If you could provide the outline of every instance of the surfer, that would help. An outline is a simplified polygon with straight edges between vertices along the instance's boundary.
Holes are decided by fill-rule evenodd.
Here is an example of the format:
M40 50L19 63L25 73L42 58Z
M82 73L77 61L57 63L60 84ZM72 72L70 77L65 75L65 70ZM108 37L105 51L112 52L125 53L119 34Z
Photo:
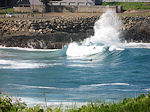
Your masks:
M82 43L80 42L78 42L78 45L82 45Z
M93 50L97 48L95 47L93 47Z

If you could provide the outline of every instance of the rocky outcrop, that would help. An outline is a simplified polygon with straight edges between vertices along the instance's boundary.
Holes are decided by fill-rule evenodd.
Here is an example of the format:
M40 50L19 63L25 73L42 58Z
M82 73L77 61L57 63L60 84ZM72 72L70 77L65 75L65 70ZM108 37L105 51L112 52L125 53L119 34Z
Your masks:
M48 33L63 32L71 33L86 32L88 29L92 29L92 26L93 28L95 21L99 18L95 16L92 17L83 17L65 18L66 17L62 18L62 17L47 19L40 19L22 20L5 20L2 22L0 22L0 26L3 31L4 35L13 35L25 33L27 36L27 34L31 35L36 33L37 34L44 34Z
M122 20L123 22L122 35L121 39L126 41L129 42L139 42L150 43L150 17L140 17L136 16L138 17L123 17Z
M77 42L83 40L91 35L93 35L93 28L95 21L99 18L95 16L91 17L85 17L65 18L61 18L41 19L33 20L35 19L27 20L5 20L2 22L0 22L1 32L0 45L8 47L23 47L42 48L53 49L58 48L62 48L64 45L69 43L70 42L75 41Z
M20 36L14 36L2 38L0 40L0 45L8 47L21 47L25 48L24 47L40 49L60 49L64 47L64 45L68 44L69 43L74 41L78 42L83 40L87 37L91 35L88 35L88 32L86 33L81 32L77 33L70 33L62 32L58 32L56 33L51 33L43 34L28 36L24 35ZM93 32L89 33L92 34L92 33Z
M75 41L77 42L83 40L88 37L94 34L93 28L95 21L100 17L96 16L92 16L90 17L75 17L71 18L59 17L47 19L37 19L25 20L27 19L22 20L18 20L12 19L4 20L0 22L0 45L10 47L23 47L48 49L52 49L61 48L66 44L71 43L69 42ZM150 17L121 17L123 24L122 30L122 34L120 38L122 41L133 42L150 42Z

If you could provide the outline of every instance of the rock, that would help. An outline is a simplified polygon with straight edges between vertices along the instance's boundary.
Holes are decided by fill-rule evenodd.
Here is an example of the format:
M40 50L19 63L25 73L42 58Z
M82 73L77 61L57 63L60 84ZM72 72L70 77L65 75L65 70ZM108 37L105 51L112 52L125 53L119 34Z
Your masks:
M79 41L84 39L88 37L94 33L93 28L95 21L99 19L99 17L98 16L94 16L92 17L74 17L68 18L62 17L56 18L52 18L48 20L40 19L32 20L34 19L28 20L15 20L11 19L5 20L0 22L0 26L2 34L1 34L4 40L0 39L0 45L5 45L11 47L15 46L22 47L45 48L61 48L63 45L68 43L72 41ZM132 41L139 42L143 41L144 42L150 42L150 17L141 17L138 16L134 17L123 17L121 18L123 23L121 40L127 40L128 42Z
M124 40L128 41L126 42L132 42L130 41L135 42L140 42L149 43L150 41L150 23L145 24L145 23L140 24L142 23L137 23L137 24L129 28L128 29L128 26L126 30L124 30L123 35Z

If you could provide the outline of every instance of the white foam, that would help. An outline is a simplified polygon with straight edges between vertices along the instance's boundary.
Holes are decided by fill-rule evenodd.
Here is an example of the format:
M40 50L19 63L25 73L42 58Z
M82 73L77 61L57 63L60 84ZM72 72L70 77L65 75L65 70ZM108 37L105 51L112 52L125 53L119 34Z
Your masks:
M103 44L108 46L112 45L116 45L120 43L119 36L121 32L121 21L119 17L118 17L116 13L111 10L108 10L103 14L102 15L98 21L97 20L94 26L94 36L93 36L89 39L84 41L86 41L86 43L89 43L89 40L90 40L91 43L98 44L102 43Z
M16 86L24 89L27 88L34 88L37 89L35 88L44 89L62 89L60 88L53 87L41 86L34 86L26 85L14 84L7 84L11 86Z
M69 44L66 54L68 55L66 56L80 57L88 56L91 55L96 54L103 51L104 50L104 46L89 46L81 45L81 46L76 43L73 43Z
M114 45L113 45L109 47L109 51L114 51L115 50L120 51L124 50L124 48L120 48Z
M66 54L68 55L66 56L78 57L82 57L91 55L99 53L105 51L106 47L110 47L109 50L109 51L118 50L125 50L119 47L123 45L120 45L120 42L119 38L121 31L121 22L119 18L116 13L110 10L107 10L100 18L95 24L94 27L94 36L90 36L92 37L86 39L82 42L80 44L76 43L73 43L69 44Z
M130 43L126 43L124 44L125 48L145 48L150 49L150 43L136 43L132 42Z
M14 47L10 47L0 46L0 49L12 49L17 50L30 51L56 51L60 49L40 49L26 48Z
M85 85L81 85L81 87L84 86L96 87L103 86L129 86L131 84L125 83L104 83L102 84L97 84Z
M119 38L121 33L121 31L122 23L120 19L115 12L111 11L112 10L108 10L103 14L102 15L99 20L95 22L94 29L94 36L90 36L92 37L86 39L82 42L79 43L81 44L75 43L73 43L69 44L66 54L68 55L66 56L79 57L83 57L99 53L104 51L108 49L110 52L116 50L123 50L126 48L150 48L150 43L121 43ZM95 48L97 49L92 49Z
M27 61L18 61L4 60L0 60L0 64L1 64L0 68L5 69L16 69L29 68L37 68L41 66L45 66L45 64L39 63L40 64L36 63L30 63Z
M146 89L143 90L150 91L150 88L148 88Z
M23 60L17 60L13 61L9 60L0 60L0 68L3 69L29 69L36 68L51 67L57 65L63 65L60 63L53 63L51 64L52 63L45 64L47 63L43 63L35 62L31 60L25 60L27 61Z

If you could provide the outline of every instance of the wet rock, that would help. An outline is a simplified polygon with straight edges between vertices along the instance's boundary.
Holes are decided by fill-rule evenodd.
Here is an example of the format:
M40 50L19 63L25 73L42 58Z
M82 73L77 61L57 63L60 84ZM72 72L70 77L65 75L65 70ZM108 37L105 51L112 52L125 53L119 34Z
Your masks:
M121 38L121 40L123 40L129 42L140 42L149 43L150 41L150 17L142 17L136 16L138 17L128 17L122 18L122 20L124 24L123 28L121 29L123 30L122 33L123 34Z
M56 33L39 34L32 36L14 36L10 37L0 38L0 45L8 47L24 47L40 49L60 49L65 45L73 41L79 42L80 41L84 40L86 37L91 35L93 33L89 33L89 31L87 35L87 33L70 33L62 32L58 32Z
M34 19L28 20L14 20L10 19L6 20L0 22L0 45L3 45L9 47L29 47L46 49L51 48L61 48L66 44L73 41L80 41L91 36L94 33L93 28L95 21L99 19L99 17L98 16L95 16L91 17L76 17L68 18L62 17L47 19L40 19L32 20ZM140 42L150 42L150 17L141 17L138 16L134 17L121 17L123 25L122 30L121 40L131 42L129 41Z

